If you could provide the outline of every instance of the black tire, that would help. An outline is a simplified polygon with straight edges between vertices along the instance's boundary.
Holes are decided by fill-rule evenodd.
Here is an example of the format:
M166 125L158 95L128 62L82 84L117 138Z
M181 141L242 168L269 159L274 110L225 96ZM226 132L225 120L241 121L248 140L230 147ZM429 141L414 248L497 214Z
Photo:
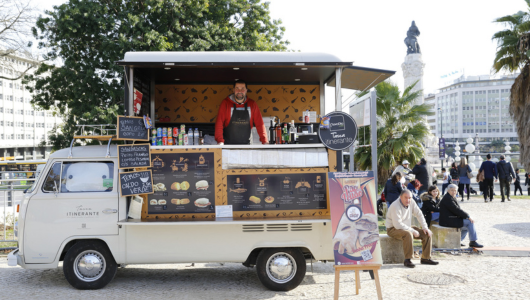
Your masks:
M305 276L306 270L306 262L303 254L301 250L297 248L269 248L261 251L257 257L256 268L258 277L262 284L267 288L274 291L288 291L297 287L302 281Z
M378 215L382 217L383 215L383 201L380 199L378 199L377 202L377 211Z
M64 258L63 265L63 272L67 280L74 288L82 290L91 290L103 288L115 277L117 270L117 265L113 257L106 244L101 241L88 240L86 241L81 241L75 244L69 249ZM88 267L82 268L86 263L88 263Z

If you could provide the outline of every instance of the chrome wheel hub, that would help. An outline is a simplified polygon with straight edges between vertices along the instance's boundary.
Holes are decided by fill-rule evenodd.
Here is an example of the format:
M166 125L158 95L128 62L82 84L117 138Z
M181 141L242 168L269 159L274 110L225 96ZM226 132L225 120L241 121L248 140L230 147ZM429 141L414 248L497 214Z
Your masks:
M276 283L282 284L290 281L295 276L297 268L296 263L293 257L289 254L282 252L273 254L269 259L268 258L266 272L269 278Z
M78 255L74 263L74 271L77 277L82 280L86 282L92 282L98 280L104 274L106 265L105 260L102 254L96 251L92 250L88 250L83 252Z

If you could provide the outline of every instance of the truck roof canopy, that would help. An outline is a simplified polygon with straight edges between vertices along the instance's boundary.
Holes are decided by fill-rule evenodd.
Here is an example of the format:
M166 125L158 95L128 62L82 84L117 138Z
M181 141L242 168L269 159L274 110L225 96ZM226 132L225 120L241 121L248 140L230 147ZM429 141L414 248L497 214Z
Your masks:
M332 82L334 87L335 68L340 67L345 68L342 77L342 87L359 90L367 89L393 75L394 71L371 69L352 66L352 62L344 62L334 55L323 53L289 52L265 52L231 51L218 52L214 51L200 52L127 52L122 60L115 63L119 65L131 67L154 80L158 84L178 83L183 84L212 84L217 83L222 84L231 83L238 79L242 79L251 84L315 84Z

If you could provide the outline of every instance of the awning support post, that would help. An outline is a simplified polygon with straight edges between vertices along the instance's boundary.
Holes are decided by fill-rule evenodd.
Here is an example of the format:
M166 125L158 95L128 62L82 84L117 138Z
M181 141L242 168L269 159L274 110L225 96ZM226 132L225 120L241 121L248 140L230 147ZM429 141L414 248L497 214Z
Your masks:
M372 168L374 176L376 192L377 195L378 189L378 178L377 174L378 166L377 145L378 147L377 138L377 94L374 88L370 93L370 99L371 103L370 112L371 137L371 146Z

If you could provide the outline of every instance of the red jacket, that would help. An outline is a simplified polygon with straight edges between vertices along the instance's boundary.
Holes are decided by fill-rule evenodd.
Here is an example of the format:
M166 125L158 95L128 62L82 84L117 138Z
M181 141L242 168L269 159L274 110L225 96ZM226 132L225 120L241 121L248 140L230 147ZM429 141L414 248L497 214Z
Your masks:
M215 126L215 138L218 143L223 142L224 144L223 129L229 125L230 122L233 105L235 103L237 107L244 107L246 102L249 109L250 109L250 127L252 128L255 126L260 137L261 144L267 144L268 140L266 131L262 117L261 113L257 104L252 100L247 97L246 101L241 104L237 103L230 98L234 95L230 95L223 100L220 106Z

